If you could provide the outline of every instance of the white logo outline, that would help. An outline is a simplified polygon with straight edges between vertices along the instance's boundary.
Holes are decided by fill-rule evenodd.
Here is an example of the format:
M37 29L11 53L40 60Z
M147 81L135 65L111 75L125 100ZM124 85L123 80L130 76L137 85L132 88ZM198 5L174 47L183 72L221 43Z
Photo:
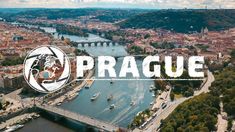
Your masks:
M24 60L23 67L23 75L26 82L32 89L41 93L52 93L59 90L63 88L69 80L70 78L71 68L70 61L67 55L61 49L56 46L52 45L41 45L43 46L39 46L30 51L26 56ZM36 72L36 75L40 74L38 69L30 69L35 66L39 63L39 61L41 56L45 55L54 55L58 54L59 52L58 60L62 65L63 63L63 72L62 72L59 80L50 80L50 82L46 82L49 80L44 80L42 81L43 85L38 83L35 79L35 77L33 77L34 78L30 80L30 76L31 78L33 74L32 75L32 70L36 70L37 74ZM48 52L49 51L52 53L45 54L37 53L36 51L44 49L43 53L44 52L46 52L44 48L48 48ZM47 83L51 86L49 86L50 89L43 87L47 85L46 83ZM33 61L31 60L29 61L30 58L34 59L33 62L37 61L35 62L37 63L28 63ZM61 76L66 76L65 78L61 78ZM46 61L48 62L48 56ZM63 62L61 61L62 59L63 61ZM36 81L37 85L35 83ZM63 58L60 57L62 56ZM41 88L38 87L40 86ZM39 60L38 58L39 56ZM28 65L29 64L31 65ZM31 81L32 80L34 81Z

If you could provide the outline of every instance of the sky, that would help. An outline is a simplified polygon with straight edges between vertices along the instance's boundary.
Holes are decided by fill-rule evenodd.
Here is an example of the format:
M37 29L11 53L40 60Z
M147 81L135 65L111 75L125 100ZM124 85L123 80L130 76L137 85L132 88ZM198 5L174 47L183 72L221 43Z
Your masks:
M204 8L213 9L218 8L235 9L235 0L0 0L0 8L82 8L91 7L112 8L148 8L165 9L172 8L176 9L183 8Z

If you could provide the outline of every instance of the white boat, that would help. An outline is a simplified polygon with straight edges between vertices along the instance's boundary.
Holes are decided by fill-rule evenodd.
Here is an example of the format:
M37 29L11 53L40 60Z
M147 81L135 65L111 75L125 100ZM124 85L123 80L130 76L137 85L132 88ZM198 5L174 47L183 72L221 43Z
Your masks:
M155 94L153 92L152 97L155 97Z
M7 127L7 129L3 132L12 132L21 128L25 126L23 125L17 124L19 125L10 126L12 127Z
M112 104L109 109L110 109L110 110L115 108L115 106L116 105Z
M33 115L34 118L37 118L41 116L38 114Z
M99 97L100 93L99 91L99 93L95 93L91 98L91 101L93 101L97 99Z
M63 103L60 102L55 105L59 106Z
M72 100L73 99L80 94L77 92L75 93L74 93L69 96L68 95L68 100Z
M135 102L133 101L131 101L130 106L134 106L135 104Z

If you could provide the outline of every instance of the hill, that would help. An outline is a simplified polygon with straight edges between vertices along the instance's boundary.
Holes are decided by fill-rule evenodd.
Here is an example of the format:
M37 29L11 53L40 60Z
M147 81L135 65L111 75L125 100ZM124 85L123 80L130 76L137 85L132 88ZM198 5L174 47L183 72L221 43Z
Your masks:
M200 32L201 28L205 28L206 27L210 30L220 30L227 29L233 27L235 27L235 10L225 10L219 9L221 10L162 10L141 14L137 15L119 23L119 25L123 28L148 28L146 29L155 28L160 28L169 30L173 30L177 32L187 33L191 31L195 31Z
M129 18L129 17L134 16L138 14L149 12L151 10L137 9L110 9L94 8L90 8L70 9L39 9L37 8L33 10L27 9L22 9L20 10L14 9L18 11L16 12L10 12L10 11L6 9L2 9L0 10L0 14L3 13L5 14L1 16L3 16L8 20L14 21L17 18L33 18L44 17L48 19L59 19L63 18L64 19L71 18L75 19L81 16L92 16L92 19L97 19L101 21L108 22L113 22Z

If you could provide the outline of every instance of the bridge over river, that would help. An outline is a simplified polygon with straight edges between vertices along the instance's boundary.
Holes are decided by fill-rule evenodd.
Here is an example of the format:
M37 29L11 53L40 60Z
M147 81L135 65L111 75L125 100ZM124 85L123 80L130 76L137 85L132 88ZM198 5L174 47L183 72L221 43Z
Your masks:
M90 47L105 46L115 46L121 44L120 42L118 43L119 42L105 41L97 41L93 42L71 42L72 46L77 47Z
M53 106L46 105L42 106L43 105L37 105L37 109L38 108L41 110L47 111L48 112L53 113L60 116L77 121L81 123L86 124L91 126L102 130L111 132L115 132L121 129L119 127L109 123L92 118L87 116L81 115L77 113L72 112L64 109ZM122 129L122 130L127 131L127 130Z

